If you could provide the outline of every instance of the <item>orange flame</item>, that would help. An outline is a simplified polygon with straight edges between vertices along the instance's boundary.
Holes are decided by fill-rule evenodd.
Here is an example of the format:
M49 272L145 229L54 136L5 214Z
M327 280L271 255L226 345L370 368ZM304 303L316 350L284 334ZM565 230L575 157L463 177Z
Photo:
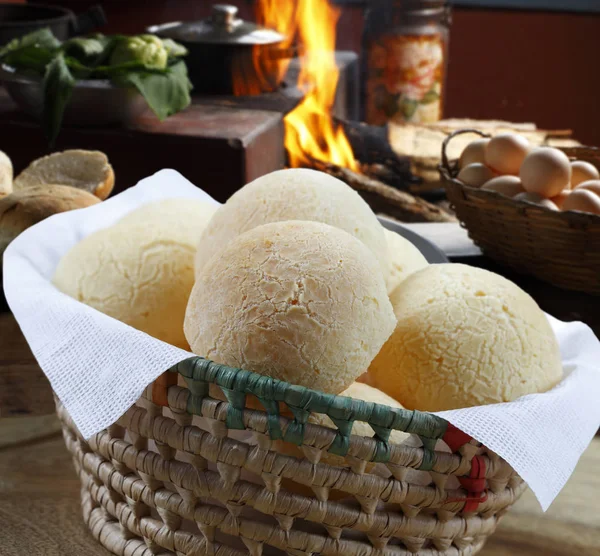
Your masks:
M304 51L298 85L306 95L298 106L284 118L285 130L285 144L291 167L310 165L311 158L329 162L356 170L357 166L351 147L341 127L334 124L331 114L333 108L339 73L335 60L336 25L339 15L339 10L335 9L325 0L259 0L258 5L258 21L263 25L274 29L288 37L283 47L289 47L296 36ZM285 72L288 66L280 63L279 70Z
M252 53L252 67L242 67L248 60L244 57L234 58L233 77L233 91L235 96L256 95L265 91L274 90L284 77L290 61L284 57L276 57L274 53L289 48L293 42L296 31L295 8L295 1L267 0L261 0L257 3L256 20L258 24L277 31L285 37L284 41L276 46L276 50L260 45L254 46Z

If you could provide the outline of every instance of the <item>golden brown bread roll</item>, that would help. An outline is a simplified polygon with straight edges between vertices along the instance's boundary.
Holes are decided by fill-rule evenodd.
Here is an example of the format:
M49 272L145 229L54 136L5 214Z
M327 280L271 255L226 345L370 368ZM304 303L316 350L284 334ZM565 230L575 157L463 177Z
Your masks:
M36 160L29 165L14 181L14 189L18 190L29 187L50 184L59 184L74 187L88 192L103 200L107 198L113 189L115 176L107 157L104 153L98 151L76 150L66 150L68 151L54 153Z
M15 192L0 199L0 257L10 242L26 229L52 215L58 213L90 206L100 202L98 198L85 191L62 185L45 185L41 187L34 186Z

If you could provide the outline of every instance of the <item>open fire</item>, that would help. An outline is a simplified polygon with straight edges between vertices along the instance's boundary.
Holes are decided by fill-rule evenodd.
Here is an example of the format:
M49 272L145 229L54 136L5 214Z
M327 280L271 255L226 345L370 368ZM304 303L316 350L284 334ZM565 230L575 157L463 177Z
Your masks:
M335 61L336 25L340 12L332 7L327 0L260 0L257 4L257 21L266 27L274 29L286 37L286 42L281 46L288 48L297 43L303 50L298 86L306 95L297 107L285 117L285 146L291 167L311 166L311 159L334 163L339 166L357 170L358 166L347 138L342 128L333 122L332 113L339 73ZM271 63L276 64L281 78L288 67L284 60L259 60L257 55L254 60L255 66L264 68Z

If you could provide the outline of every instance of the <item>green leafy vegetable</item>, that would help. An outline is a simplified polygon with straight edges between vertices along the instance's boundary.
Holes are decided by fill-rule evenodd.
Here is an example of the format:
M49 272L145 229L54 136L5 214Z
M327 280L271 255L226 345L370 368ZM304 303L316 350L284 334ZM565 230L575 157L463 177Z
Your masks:
M168 56L168 52L161 39L153 35L138 35L140 36L127 37L117 43L111 55L110 61L110 65L118 65L129 62L140 62L144 64L147 69L165 69L167 66Z
M60 48L60 42L53 34L49 28L42 28L44 29L37 30L22 37L14 39L0 49L0 61L3 61L4 56L10 52L14 52L27 47L35 46L41 49L50 50L54 50Z
M182 61L170 66L165 73L149 72L142 73L132 72L124 75L123 80L137 88L139 92L143 95L149 106L159 119L163 120L169 116L187 107L190 103L190 95L191 85L188 78L186 66Z
M43 83L44 93L43 126L50 145L53 145L59 131L62 122L64 111L70 99L75 82L75 78L72 75L67 65L63 54L61 53L53 59L47 68Z
M60 42L54 36L49 29L45 28L26 35L20 38L14 39L0 49L0 62L15 68L31 70L41 75L44 73L46 65L50 62L60 47Z
M20 75L31 75L42 81L44 102L43 111L43 128L51 144L55 141L61 125L65 109L69 102L78 79L110 79L115 86L135 87L144 98L150 107L161 120L187 107L190 103L191 85L188 78L186 65L180 58L188 53L183 46L170 39L163 40L153 35L140 35L131 37L119 35L106 36L98 34L70 39L61 44L49 29L41 29L12 41L0 50L0 63L13 68Z
M74 58L83 63L97 65L105 60L111 52L107 52L111 44L112 40L102 35L94 37L79 37L70 39L63 44L62 49L65 54Z
M27 70L41 76L45 73L45 69L55 56L55 51L40 48L36 45L28 45L5 53L1 61L4 64L19 70Z

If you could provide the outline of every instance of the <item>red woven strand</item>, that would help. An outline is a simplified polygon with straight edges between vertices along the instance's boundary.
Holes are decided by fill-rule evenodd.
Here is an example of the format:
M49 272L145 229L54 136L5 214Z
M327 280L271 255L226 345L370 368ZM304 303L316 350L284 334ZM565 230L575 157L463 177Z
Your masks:
M458 451L460 447L468 443L472 438L468 435L456 427L449 423L446 432L443 437L443 441L449 446L453 453Z
M459 481L464 488L468 491L469 495L463 508L463 512L472 512L476 511L480 503L487 501L485 474L486 469L484 457L480 456L474 456L471 465L470 477L459 477Z

